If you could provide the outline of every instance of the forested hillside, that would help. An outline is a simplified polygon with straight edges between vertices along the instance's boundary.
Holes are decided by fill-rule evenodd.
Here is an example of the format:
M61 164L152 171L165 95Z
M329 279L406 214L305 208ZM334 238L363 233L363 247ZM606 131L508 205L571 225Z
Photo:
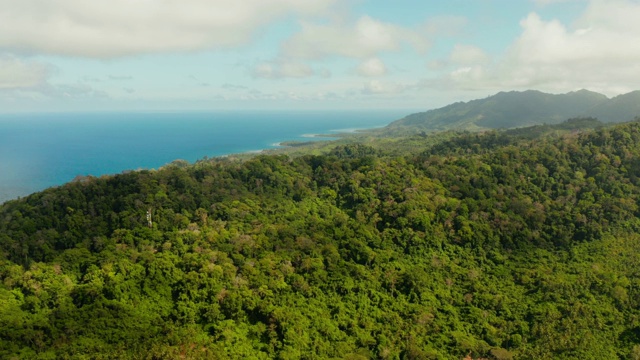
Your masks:
M414 150L352 144L339 146L322 155L264 155L244 161L217 159L99 178L86 178L3 205L0 209L0 358L14 359L332 359L640 359L640 122L601 128L597 122L586 120L581 123L597 130L578 130L569 123L559 127L539 127L515 131L417 136L396 141L411 144Z

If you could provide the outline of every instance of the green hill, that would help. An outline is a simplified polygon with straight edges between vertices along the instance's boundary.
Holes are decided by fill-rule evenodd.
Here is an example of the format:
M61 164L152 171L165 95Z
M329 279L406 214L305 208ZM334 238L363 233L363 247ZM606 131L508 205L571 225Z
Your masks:
M484 99L455 103L442 108L409 115L390 124L386 130L398 130L404 128L410 128L428 131L437 130L473 130L524 127L539 124L556 124L570 118L581 117L595 117L604 122L615 122L630 121L640 115L640 91L633 92L610 99L601 94L585 90L556 95L531 90L522 92L502 92Z
M604 127L591 119L525 129L395 139L418 145L404 152L360 144L341 145L320 156L258 156L248 160L216 159L106 177L81 179L0 206L0 358L13 359L432 359L490 358L495 359L636 359L640 354L640 209L640 123Z

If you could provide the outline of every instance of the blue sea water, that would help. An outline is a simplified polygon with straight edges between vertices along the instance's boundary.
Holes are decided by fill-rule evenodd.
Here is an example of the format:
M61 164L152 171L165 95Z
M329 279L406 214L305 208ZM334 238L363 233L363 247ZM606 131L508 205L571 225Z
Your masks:
M64 113L0 114L0 203L70 181L78 175L91 175L96 176L119 173L126 170L158 168L176 159L182 159L192 162L202 158L274 148L278 142L294 140L323 140L319 138L308 137L312 134L328 134L383 126L403 116L407 112L397 111L360 111L245 112L185 113Z

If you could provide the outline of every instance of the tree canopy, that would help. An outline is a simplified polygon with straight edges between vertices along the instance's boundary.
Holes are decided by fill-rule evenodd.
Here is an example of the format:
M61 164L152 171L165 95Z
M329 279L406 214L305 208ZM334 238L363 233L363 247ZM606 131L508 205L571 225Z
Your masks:
M634 122L605 128L587 119L554 127L537 127L523 130L417 136L380 142L398 144L397 148L372 144L343 144L321 155L260 155L244 161L223 158L202 160L192 165L171 164L157 171L139 171L97 178L87 177L0 206L0 357L10 359L201 359L460 359L464 358L523 359L640 359L640 218L640 123ZM578 123L594 129L577 131Z

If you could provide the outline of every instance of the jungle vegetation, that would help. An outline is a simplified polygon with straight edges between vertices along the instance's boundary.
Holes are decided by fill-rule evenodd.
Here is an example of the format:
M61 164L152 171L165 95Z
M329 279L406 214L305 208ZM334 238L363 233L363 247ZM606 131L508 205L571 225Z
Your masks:
M563 124L478 133L413 134L400 138L371 138L320 145L311 155L296 147L296 155L270 154L239 160L232 157L202 160L194 164L176 162L156 171L138 171L106 177L85 177L0 206L0 359L368 359L640 359L640 122L606 126L592 119L576 119Z

